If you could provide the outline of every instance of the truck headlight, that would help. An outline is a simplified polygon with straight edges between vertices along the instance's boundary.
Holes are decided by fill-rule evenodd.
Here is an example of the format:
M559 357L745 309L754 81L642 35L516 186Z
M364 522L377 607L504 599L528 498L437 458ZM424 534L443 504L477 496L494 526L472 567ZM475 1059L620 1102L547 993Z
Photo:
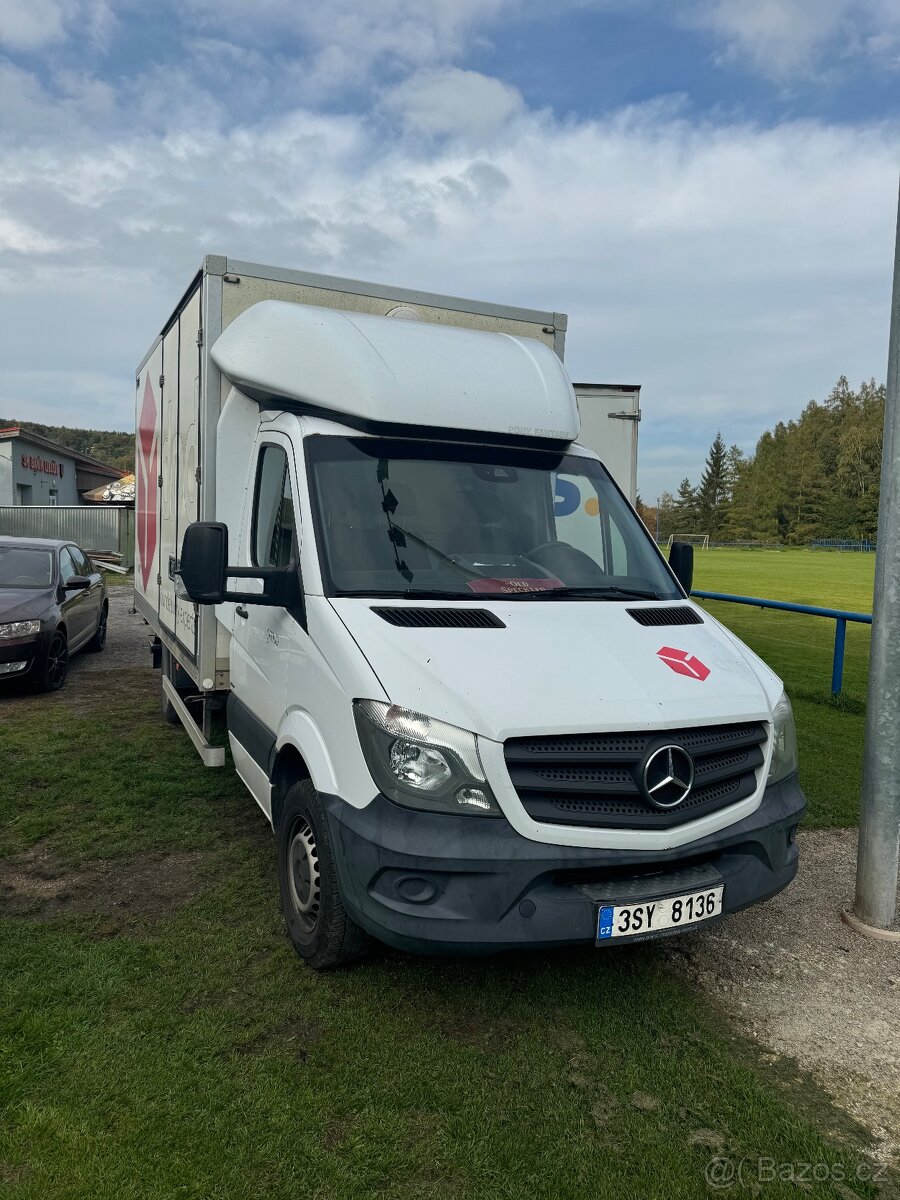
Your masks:
M41 624L41 620L27 620L3 624L0 624L0 639L10 639L36 635L40 632Z
M786 693L783 693L775 707L773 715L773 736L774 747L767 784L775 784L798 770L798 755L796 731L792 709Z
M486 780L474 733L398 706L370 700L355 700L354 715L364 757L376 784L385 795L398 804L427 811L498 817L503 815Z

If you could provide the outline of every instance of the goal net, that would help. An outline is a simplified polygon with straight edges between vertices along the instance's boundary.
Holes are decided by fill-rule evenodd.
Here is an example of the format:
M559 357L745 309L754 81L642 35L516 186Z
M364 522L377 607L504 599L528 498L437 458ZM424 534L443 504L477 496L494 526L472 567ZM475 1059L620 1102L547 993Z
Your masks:
M667 549L671 548L674 542L681 542L689 544L702 549L709 549L710 535L707 533L679 533L670 535L667 542Z

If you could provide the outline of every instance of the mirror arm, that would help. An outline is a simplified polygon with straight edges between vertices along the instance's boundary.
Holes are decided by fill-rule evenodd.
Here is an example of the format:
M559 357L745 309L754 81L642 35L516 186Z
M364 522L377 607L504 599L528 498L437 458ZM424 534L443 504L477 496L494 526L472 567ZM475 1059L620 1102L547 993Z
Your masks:
M266 583L283 583L290 568L262 568L227 566L224 572L224 578L245 579L256 579L262 581L265 590ZM284 606L284 598L279 587L277 595L267 597L264 592L246 592L223 590L220 599L213 603L238 603L274 607ZM180 564L174 560L170 560L170 578L180 574Z

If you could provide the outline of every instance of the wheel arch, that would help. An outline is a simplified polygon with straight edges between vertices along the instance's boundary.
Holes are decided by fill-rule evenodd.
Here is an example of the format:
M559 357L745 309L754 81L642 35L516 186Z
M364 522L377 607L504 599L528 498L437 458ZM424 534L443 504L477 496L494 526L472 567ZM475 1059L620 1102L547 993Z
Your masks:
M296 783L306 779L313 779L303 755L293 743L286 743L276 752L271 773L271 820L273 829L277 831L279 827L285 798L291 787Z

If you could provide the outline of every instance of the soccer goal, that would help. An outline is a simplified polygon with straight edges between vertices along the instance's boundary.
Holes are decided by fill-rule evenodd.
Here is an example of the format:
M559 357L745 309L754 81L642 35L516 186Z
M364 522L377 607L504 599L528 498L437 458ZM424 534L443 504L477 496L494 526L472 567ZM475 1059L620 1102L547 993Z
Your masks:
M701 549L709 549L710 535L707 533L679 533L670 535L667 542L667 549L670 549L675 541L689 544Z

